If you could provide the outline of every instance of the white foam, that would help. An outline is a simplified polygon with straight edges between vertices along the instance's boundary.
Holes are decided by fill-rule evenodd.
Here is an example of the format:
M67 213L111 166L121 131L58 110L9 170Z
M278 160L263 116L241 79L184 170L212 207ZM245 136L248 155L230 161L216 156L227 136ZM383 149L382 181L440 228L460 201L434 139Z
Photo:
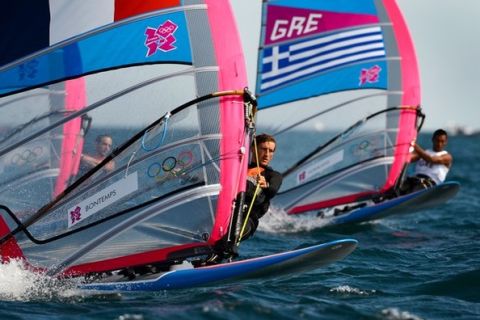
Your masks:
M371 291L362 290L357 288L351 287L347 285L343 285L341 286L340 286L330 289L330 292L332 292L344 294L363 295L370 295L375 293L377 291L375 290L369 290Z
M402 311L397 308L388 308L381 311L382 315L385 319L390 320L423 320L423 318L417 316L406 311Z
M125 315L121 315L116 319L121 320L142 320L144 319L143 315L137 314L123 314Z
M49 300L55 297L69 297L74 295L78 295L79 291L75 289L74 282L64 281L35 272L28 270L21 261L12 260L10 263L0 264L0 300L15 301L20 301L41 300L45 299Z
M310 231L319 228L323 227L330 221L327 219L317 218L310 215L291 215L287 214L284 210L276 208L271 207L264 217L260 220L259 229L265 232L272 233L282 232L287 233L292 233Z

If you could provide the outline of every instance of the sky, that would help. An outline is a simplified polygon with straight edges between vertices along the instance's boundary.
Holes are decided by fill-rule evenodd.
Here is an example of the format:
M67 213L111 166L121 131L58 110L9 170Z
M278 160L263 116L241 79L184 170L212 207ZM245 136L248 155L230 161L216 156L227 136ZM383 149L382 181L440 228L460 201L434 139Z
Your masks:
M453 127L460 127L466 130L480 130L480 0L396 0L404 16L414 42L420 71L422 102L422 107L426 116L424 130L433 130L441 127L451 131ZM250 89L255 87L255 75L260 26L261 0L231 0L245 54Z

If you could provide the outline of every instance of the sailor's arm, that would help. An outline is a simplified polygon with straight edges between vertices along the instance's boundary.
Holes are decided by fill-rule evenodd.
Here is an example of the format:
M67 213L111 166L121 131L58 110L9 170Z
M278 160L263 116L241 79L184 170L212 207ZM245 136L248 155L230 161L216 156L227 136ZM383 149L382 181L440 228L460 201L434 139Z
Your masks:
M418 152L417 154L414 150L412 153L411 151L410 158L410 162L415 162L419 160L420 158L418 154Z
M101 161L91 156L84 154L82 154L81 157L81 161L93 167L99 164Z
M102 159L98 159L92 156L86 155L87 154L82 154L81 157L81 161L86 164L90 166L90 167L94 167L98 165L102 162ZM108 172L113 171L115 168L115 163L113 160L104 165L104 169Z
M271 198L276 195L282 183L282 175L275 171L270 173L269 181L266 182L266 188L262 190Z
M432 156L430 155L417 144L415 143L413 147L415 152L418 156L419 157L423 159L427 162L435 164L442 164L448 167L450 167L452 162L452 156L448 153L438 156Z

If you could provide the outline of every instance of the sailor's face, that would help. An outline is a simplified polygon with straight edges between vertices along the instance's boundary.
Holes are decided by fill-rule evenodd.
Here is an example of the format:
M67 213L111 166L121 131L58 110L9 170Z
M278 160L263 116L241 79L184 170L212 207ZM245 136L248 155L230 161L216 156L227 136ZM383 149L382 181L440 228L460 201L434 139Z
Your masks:
M432 137L432 142L434 151L438 152L444 150L445 146L446 147L448 140L447 136L445 135L439 135L433 138Z
M258 150L258 158L259 164L263 166L267 166L269 164L273 157L275 150L276 146L274 142L263 142L257 146Z
M109 137L102 137L100 141L97 145L97 150L98 154L104 157L105 157L110 153L112 146L112 139Z

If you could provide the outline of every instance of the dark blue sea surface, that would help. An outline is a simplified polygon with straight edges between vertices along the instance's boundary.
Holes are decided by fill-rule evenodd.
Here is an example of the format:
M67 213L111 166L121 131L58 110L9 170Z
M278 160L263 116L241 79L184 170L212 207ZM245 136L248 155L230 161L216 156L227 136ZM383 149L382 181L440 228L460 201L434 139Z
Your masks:
M462 185L460 192L445 205L426 211L388 218L377 222L334 229L307 228L303 225L289 224L280 232L267 224L283 222L267 216L255 237L243 243L240 249L242 256L251 257L289 250L305 243L318 243L345 238L353 238L359 241L359 247L344 260L312 272L287 279L228 283L209 287L152 293L106 294L102 295L82 292L59 283L31 278L12 266L2 267L0 277L0 319L251 319L480 319L480 137L451 136L447 149L454 155L454 164L447 179L459 181ZM430 134L423 134L419 139L423 146L430 146Z

